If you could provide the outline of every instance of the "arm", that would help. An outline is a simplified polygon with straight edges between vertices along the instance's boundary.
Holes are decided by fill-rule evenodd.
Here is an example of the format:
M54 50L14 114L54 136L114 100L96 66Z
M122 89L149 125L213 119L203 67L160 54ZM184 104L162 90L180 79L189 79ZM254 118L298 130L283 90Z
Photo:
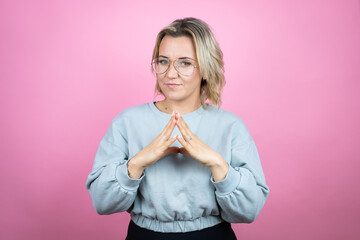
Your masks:
M264 205L269 193L269 189L266 184L259 157L255 144L246 127L241 120L234 129L234 136L232 140L231 155L229 169L224 180L216 182L212 178L211 180L214 185L216 190L215 192L218 203L221 209L221 217L225 220L229 222L237 223L241 222L246 223L251 223L256 219Z
M127 168L128 158L128 147L126 138L124 132L120 128L120 124L113 120L113 121L106 134L101 141L96 154L92 172L89 175L86 183L86 187L90 194L92 199L94 208L98 214L110 214L125 211L130 208L135 199L138 187L144 175L139 179L133 179L128 176Z
M258 153L254 142L242 120L238 120L229 131L233 135L231 141L231 159L224 160L221 155L208 146L192 132L181 116L177 116L177 125L183 137L184 138L176 137L183 147L180 152L191 156L202 164L210 167L213 175L211 181L215 187L216 198L220 208L221 217L228 222L244 222L249 223L255 220L259 214L268 196L269 190L265 183L265 178L262 169Z
M129 160L128 144L125 127L122 122L113 121L105 136L102 140L96 155L92 173L88 176L86 186L92 198L95 210L100 214L111 214L128 210L134 202L140 183L144 176L143 171L146 167L153 164L163 157L169 154L178 152L178 147L169 147L177 139L174 137L169 139L175 126L174 116L172 116L168 123L160 134L147 146ZM120 121L123 119L117 119Z

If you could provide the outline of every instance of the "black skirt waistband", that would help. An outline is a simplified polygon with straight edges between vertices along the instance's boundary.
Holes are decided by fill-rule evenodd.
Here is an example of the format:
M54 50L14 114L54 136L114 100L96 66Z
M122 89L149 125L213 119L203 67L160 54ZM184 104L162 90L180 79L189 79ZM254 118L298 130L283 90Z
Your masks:
M203 239L210 240L235 240L237 239L234 232L231 227L231 224L227 222L223 222L214 226L197 231L188 232L182 233L167 233L155 232L138 226L130 219L126 240L205 240Z

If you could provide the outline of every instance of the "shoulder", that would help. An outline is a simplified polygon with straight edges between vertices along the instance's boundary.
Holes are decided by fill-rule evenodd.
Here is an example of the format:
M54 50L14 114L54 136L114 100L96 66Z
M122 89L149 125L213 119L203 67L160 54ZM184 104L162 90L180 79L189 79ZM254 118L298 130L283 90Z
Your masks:
M231 135L233 135L250 136L250 135L249 131L242 118L230 111L222 109L212 105L208 105L208 106L205 110L206 114L208 114L207 118L205 119L212 119L213 122L215 126L220 127L220 125L222 129L227 129Z
M229 111L217 107L213 105L207 104L207 106L205 109L206 114L210 115L208 116L214 118L215 118L222 121L224 123L235 124L244 125L244 121L237 115Z
M137 118L140 117L145 114L148 113L149 107L149 103L145 103L138 105L129 107L122 110L113 120L114 121L119 121L127 119Z
M126 135L126 131L127 133L129 129L132 129L132 126L137 125L140 121L144 119L144 115L148 114L149 110L148 111L149 108L148 103L138 105L129 107L124 109L113 118L111 122L110 126L108 130L110 133L115 132L116 132L122 135Z
M149 115L149 112L151 112L149 107L149 103L146 103L138 105L129 107L124 109L119 113L112 119L111 124L114 127L118 129L123 129L127 127L137 123L142 120L147 116Z

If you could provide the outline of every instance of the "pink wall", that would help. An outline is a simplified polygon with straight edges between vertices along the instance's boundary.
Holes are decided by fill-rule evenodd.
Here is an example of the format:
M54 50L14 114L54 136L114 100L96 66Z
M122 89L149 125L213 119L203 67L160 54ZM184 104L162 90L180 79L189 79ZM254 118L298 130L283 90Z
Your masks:
M227 83L224 91L223 108L232 111L244 119L257 144L268 184L271 189L268 201L258 219L252 224L233 224L238 239L313 239L360 239L360 176L359 129L360 115L360 13L359 0L326 0L296 1L291 0L253 1L196 1L190 0L174 1L164 0L142 1L94 1L84 0L34 1L2 0L0 4L0 98L1 113L0 124L1 172L0 176L1 192L0 204L1 210L0 239L124 239L129 218L127 213L99 217L93 209L90 197L85 188L85 181L91 169L96 150L112 119L124 108L146 102L152 101L154 78L148 69L155 37L160 28L177 18L193 16L203 19L212 26L224 53Z

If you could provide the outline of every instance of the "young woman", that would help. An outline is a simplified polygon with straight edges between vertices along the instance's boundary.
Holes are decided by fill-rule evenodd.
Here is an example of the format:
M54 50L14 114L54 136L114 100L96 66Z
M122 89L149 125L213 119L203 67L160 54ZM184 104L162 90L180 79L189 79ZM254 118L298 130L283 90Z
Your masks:
M157 37L152 59L152 69L157 78L155 90L164 96L164 100L144 104L126 109L114 118L98 149L92 171L88 178L86 186L93 200L95 210L100 214L109 214L126 211L131 215L127 239L237 239L229 223L251 223L259 214L269 193L255 144L243 121L235 115L219 108L221 101L221 93L224 83L222 52L206 22L193 18L186 18L175 21L160 31Z

